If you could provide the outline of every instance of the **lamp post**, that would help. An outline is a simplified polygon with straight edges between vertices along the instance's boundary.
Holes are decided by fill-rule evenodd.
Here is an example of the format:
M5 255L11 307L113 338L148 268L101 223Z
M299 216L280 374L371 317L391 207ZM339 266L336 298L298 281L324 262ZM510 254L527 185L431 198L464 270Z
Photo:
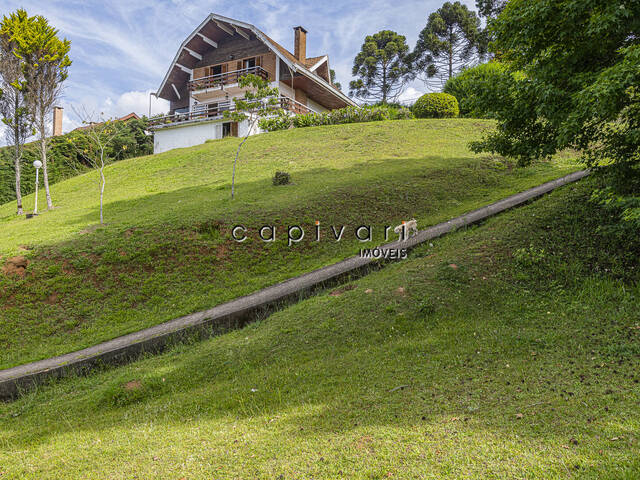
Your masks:
M38 160L37 160L33 162L33 165L36 169L36 175L35 196L35 205L33 213L33 215L38 215L38 196L39 174L39 170L42 166L42 162Z

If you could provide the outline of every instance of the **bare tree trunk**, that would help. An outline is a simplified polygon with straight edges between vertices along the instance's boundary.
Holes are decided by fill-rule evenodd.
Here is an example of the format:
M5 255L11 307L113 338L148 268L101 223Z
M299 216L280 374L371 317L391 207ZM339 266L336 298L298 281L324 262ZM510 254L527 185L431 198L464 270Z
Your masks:
M40 141L41 157L43 172L43 181L45 189L47 205L47 209L49 210L53 209L53 205L50 192L48 177L47 151L46 144L46 128L44 123L44 119L41 119L40 129Z
M231 198L234 199L235 187L235 180L236 166L241 148L247 140L255 123L255 120L252 120L248 125L248 129L247 133L238 147L233 166L232 181Z
M101 163L99 171L100 175L100 223L102 226L104 222L103 217L103 202L106 179L104 173L104 154L102 151L101 156Z
M14 160L15 172L15 183L17 206L17 215L21 215L24 213L23 210L21 190L21 167L20 163L21 157L20 147L16 142L15 149L15 156ZM17 134L15 138L18 138Z
M449 47L448 52L449 74L448 78L450 79L453 75L453 30L450 26L449 31Z

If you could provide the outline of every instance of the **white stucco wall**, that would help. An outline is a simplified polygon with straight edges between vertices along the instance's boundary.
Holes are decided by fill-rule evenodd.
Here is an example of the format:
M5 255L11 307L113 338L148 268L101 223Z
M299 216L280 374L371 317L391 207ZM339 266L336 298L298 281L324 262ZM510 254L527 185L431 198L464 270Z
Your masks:
M202 144L209 140L223 138L223 121L196 124L191 124L179 127L158 129L154 133L154 153L162 153L177 148L183 148ZM247 133L249 123L245 121L238 124L238 137L244 137ZM256 124L249 135L255 135L263 132Z
M159 129L154 131L154 153L162 153L177 148L183 148L201 144L210 139L217 139L222 138L222 123L218 122L191 124L180 127Z

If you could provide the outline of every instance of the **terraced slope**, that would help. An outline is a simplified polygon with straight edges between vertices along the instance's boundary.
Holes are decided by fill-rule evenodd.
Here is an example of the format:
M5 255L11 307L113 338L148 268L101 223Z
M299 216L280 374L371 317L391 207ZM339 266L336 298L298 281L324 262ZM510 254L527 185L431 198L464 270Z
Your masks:
M80 379L68 379L0 408L0 470L5 478L26 479L127 478L319 478L550 478L633 479L640 470L640 375L640 297L637 257L626 255L639 247L637 240L621 245L603 240L596 230L601 213L588 204L590 181L582 181L469 230L456 232L414 252L411 258L331 292L308 299L244 329L202 342L182 345L165 354Z
M15 219L11 204L0 206L0 265L20 254L30 261L24 276L0 275L0 369L79 349L217 304L346 257L383 239L384 227L414 217L424 227L567 173L578 167L566 157L520 170L503 159L469 153L467 143L493 124L487 121L457 119L400 121L292 130L252 137L247 144L238 168L237 199L230 200L231 167L238 139L216 141L197 147L119 162L108 168L105 214L107 226L97 228L98 193L95 173L77 177L51 187L57 208L34 219ZM308 231L304 241L289 247L286 240L286 226L300 224ZM277 242L266 244L257 237L257 229L264 224L277 226ZM353 234L356 225L373 225L373 242L360 244ZM231 239L230 230L239 223L247 226L249 239L241 244ZM293 184L274 187L270 179L277 170L290 172ZM342 242L333 241L330 226L346 226ZM313 242L314 221L321 221L322 241Z

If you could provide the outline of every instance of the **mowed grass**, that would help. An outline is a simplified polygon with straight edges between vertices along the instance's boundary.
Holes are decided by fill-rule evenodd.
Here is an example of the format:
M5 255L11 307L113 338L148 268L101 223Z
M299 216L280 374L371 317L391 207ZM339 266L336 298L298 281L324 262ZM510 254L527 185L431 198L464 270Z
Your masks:
M98 186L95 172L51 186L56 209L48 213L43 202L40 206L41 215L34 219L15 218L12 203L0 207L0 266L9 256L26 255L30 261L25 278L0 275L0 369L72 351L196 311L202 310L352 255L362 247L372 247L383 240L384 225L396 226L403 220L415 218L423 228L575 170L579 168L567 155L520 170L504 159L470 153L466 144L494 125L489 121L456 119L399 121L292 130L253 137L244 147L238 169L236 200L230 200L231 167L239 139L227 139L192 148L120 162L107 168L105 218L108 225L98 228ZM305 240L291 247L287 246L286 227L299 224L306 228ZM257 229L264 224L277 226L277 242L266 244L257 237ZM374 226L372 243L357 242L353 230L361 224ZM249 227L249 239L243 243L232 241L230 231L237 223ZM270 179L277 170L290 172L293 184L275 187ZM345 226L344 238L338 243L332 239L330 225ZM314 221L321 221L322 240L313 242ZM27 197L24 204L29 206L34 197Z
M478 478L636 479L640 473L640 293L637 257L622 256L598 235L598 211L589 205L590 181L583 181L468 230L457 232L415 250L408 260L301 302L244 329L199 343L179 345L165 354L83 378L67 379L0 407L0 470L5 478L36 479L108 478L112 479L297 478L417 479ZM629 252L639 251L637 239L626 246Z

